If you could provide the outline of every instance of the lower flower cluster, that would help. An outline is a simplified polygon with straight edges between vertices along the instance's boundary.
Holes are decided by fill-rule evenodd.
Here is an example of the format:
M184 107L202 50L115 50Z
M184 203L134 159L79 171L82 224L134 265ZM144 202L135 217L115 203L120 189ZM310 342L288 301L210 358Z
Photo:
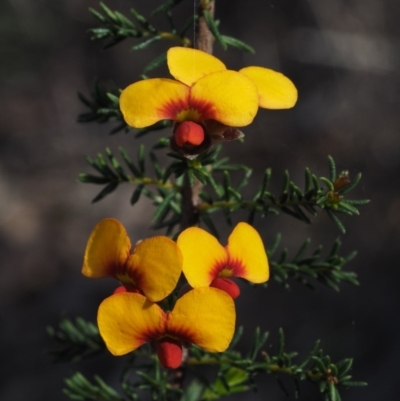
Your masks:
M256 283L263 283L269 279L269 266L263 242L257 231L247 223L241 222L234 229L228 239L228 243L224 248L216 238L201 228L191 227L181 233L176 242L165 236L155 236L139 242L131 252L131 242L123 225L115 219L104 219L96 225L89 238L85 252L82 273L89 278L113 277L120 282L114 293L100 304L97 318L100 333L109 351L114 355L123 355L133 351L145 343L154 343L161 364L166 368L178 368L182 362L182 348L188 344L194 344L210 352L224 352L228 347L234 334L236 315L234 301L240 294L239 286L231 279L237 277ZM172 310L164 310L161 306L166 298L175 302ZM187 281L180 280L182 272Z

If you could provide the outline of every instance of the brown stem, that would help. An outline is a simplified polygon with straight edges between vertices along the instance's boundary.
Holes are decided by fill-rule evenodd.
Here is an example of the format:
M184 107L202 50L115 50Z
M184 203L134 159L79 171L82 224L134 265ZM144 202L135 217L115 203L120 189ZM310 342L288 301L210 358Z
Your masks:
M215 0L201 0L200 3L198 12L199 18L196 29L197 36L196 40L196 44L197 48L205 52L212 54L213 50L213 44L214 40L213 36L211 32L208 28L206 21L204 17L204 11L208 11L212 17L214 16L215 4Z
M182 217L180 226L181 230L191 226L197 225L199 221L199 214L198 207L201 203L200 194L202 187L202 183L196 179L192 188L187 175L186 177L182 194ZM208 11L213 17L215 6L215 0L200 0L198 11L199 18L196 25L196 46L198 49L211 54L213 50L213 36L207 25L204 15L204 11Z

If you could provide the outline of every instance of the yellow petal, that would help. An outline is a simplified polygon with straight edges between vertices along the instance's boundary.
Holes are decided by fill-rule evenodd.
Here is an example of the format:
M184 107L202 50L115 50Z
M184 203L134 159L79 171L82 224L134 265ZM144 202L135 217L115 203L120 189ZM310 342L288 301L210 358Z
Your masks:
M157 304L152 303L142 295L127 292L113 295L107 298L100 304L97 318L99 331L109 351L114 355L123 355L134 350L145 343L152 341L162 336L165 332L165 314Z
M177 243L183 255L183 272L188 282L193 288L207 286L218 276L219 270L227 263L227 252L220 244L216 238L201 228L195 227L190 227L182 232L177 239Z
M267 68L251 66L241 69L239 72L249 77L254 82L258 89L259 95L259 106L263 108L272 109L285 109L293 107L296 104L298 95L296 88L291 80L281 73Z
M131 243L125 229L121 223L114 219L109 218L101 221L94 228L89 238L84 255L84 261L82 269L83 275L93 278L98 278L110 276L115 277L119 273L130 253Z
M178 338L195 344L209 352L222 352L226 350L230 343L234 333L236 316L234 303L231 297L223 291L215 288L205 287L193 289L178 299L173 310L167 317L167 333Z
M202 119L213 119L225 125L238 127L248 125L253 121L258 109L258 92L254 83L243 74L233 71L228 70L211 73L201 78L191 87L190 96L190 104L191 108L202 110Z
M249 224L241 222L234 229L228 239L227 251L228 251L230 263L230 268L238 266L238 270L234 268L233 275L235 276L244 278L254 283L262 283L268 280L269 276L269 265L262 239L256 230Z
M219 71L226 70L225 65L217 58L205 52L195 49L180 47L173 47L168 50L167 55L167 62L171 75L176 79L190 86L200 78L210 73Z
M156 78L140 81L132 84L122 91L120 98L120 108L126 123L131 126L137 128L141 128L146 127L164 119L175 120L180 111L188 108L189 87L179 82L170 79Z
M163 236L157 236L145 240L138 244L129 258L126 264L127 274L132 276L136 285L150 301L155 302L160 301L169 295L175 288L182 270L182 254L176 243L172 240Z

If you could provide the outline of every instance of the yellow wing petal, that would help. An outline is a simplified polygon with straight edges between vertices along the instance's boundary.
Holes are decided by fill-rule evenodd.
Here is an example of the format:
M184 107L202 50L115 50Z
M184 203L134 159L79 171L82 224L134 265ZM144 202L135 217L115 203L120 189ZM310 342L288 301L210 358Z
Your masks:
M222 352L226 350L230 343L234 333L236 316L234 303L231 297L223 291L215 288L207 287L193 289L178 299L173 310L167 317L167 333L174 337L193 343L210 352Z
M163 236L157 236L145 240L138 244L129 258L126 264L127 274L131 276L136 284L150 301L155 302L160 301L169 295L175 288L182 270L182 254L176 243L172 240Z
M131 293L118 293L107 298L100 304L97 318L99 331L109 351L114 355L123 355L132 351L147 342L155 340L164 334L165 330L165 314L157 304L152 303L142 295Z
M140 81L132 84L122 91L120 98L120 109L127 124L136 128L141 128L149 126L161 120L166 119L175 120L179 112L188 108L189 87L179 82L170 79L156 78Z
M226 70L209 74L200 79L191 87L190 94L190 104L191 108L202 110L202 115L203 119L213 119L225 125L238 127L248 125L253 121L258 109L258 92L256 86L249 78L242 74L235 71Z
M201 228L195 227L190 227L182 232L177 239L177 243L183 255L183 272L189 284L194 288L199 287L208 286L213 279L217 277L220 270L227 263L227 252L221 245L216 238Z
M109 218L101 221L94 228L89 238L84 255L84 261L82 269L83 275L93 278L98 278L110 276L115 277L124 264L130 254L131 244L126 231L122 224L117 220Z
M176 79L190 86L200 78L213 72L221 71L226 69L225 65L217 58L212 55L196 49L181 47L173 47L168 50L167 55L167 62L171 75Z
M230 265L239 267L238 269L233 271L233 275L244 278L254 283L262 283L268 280L269 276L269 265L262 239L256 230L249 224L241 222L234 229L228 239L227 250L229 255Z
M251 66L241 69L239 72L247 76L254 82L258 89L259 95L259 106L263 108L272 109L285 109L293 107L296 104L298 96L297 90L292 81L281 73L267 68Z

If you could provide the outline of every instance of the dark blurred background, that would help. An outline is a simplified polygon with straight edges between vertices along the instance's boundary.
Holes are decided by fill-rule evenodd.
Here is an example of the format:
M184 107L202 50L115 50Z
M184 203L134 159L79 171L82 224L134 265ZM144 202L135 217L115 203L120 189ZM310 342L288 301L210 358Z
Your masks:
M232 70L249 65L268 66L283 72L294 81L299 90L299 102L292 111L260 111L254 123L245 129L245 143L228 143L222 151L234 161L246 163L255 170L252 183L257 185L266 166L273 169L273 186L279 190L284 169L289 169L295 182L302 186L304 168L308 166L318 175L327 175L327 154L334 156L339 170L348 169L352 177L361 170L363 181L353 193L356 198L372 198L372 203L361 208L361 216L343 219L349 232L343 236L324 213L309 226L286 216L272 216L255 223L268 245L279 231L283 236L282 245L294 251L309 236L315 247L320 243L329 247L336 237L342 238L344 255L355 249L360 253L348 268L358 273L361 286L342 285L340 294L317 284L314 292L294 282L290 292L273 283L266 289L246 290L238 305L239 322L246 324L247 330L241 346L245 349L256 324L271 332L270 345L276 343L278 327L285 328L288 349L306 353L318 337L324 349L335 360L354 356L354 380L366 380L370 387L343 391L343 400L398 400L400 395L397 377L398 355L400 351L398 307L400 296L397 288L400 276L398 248L400 215L399 170L400 121L399 32L400 3L396 0L296 0L238 1L217 0L216 16L221 19L220 31L250 43L257 51L256 55L244 54L234 49L225 52L216 45L215 52ZM133 209L128 203L133 188L122 186L113 194L94 206L89 203L101 188L77 183L78 173L91 171L84 159L85 154L94 156L108 145L113 151L122 144L133 156L140 142L131 134L107 135L112 126L76 124L76 116L85 109L76 97L77 90L87 94L95 76L122 88L137 79L144 66L169 43L140 52L129 52L135 41L127 41L107 51L101 50L100 44L91 42L87 30L97 24L86 9L98 6L98 0L2 0L0 4L0 73L1 79L0 158L0 248L1 252L0 287L0 400L5 401L42 401L67 399L62 393L63 379L78 370L91 378L96 372L111 383L116 382L119 360L106 356L77 364L53 365L46 351L54 345L46 336L45 326L57 325L61 314L95 319L98 304L115 286L111 280L87 280L80 272L86 240L94 225L105 216L119 218L127 228L133 241L154 234L148 227L153 208L143 199ZM285 400L273 378L259 380L260 392L245 395L248 400ZM132 6L145 15L161 1L107 0L110 8L126 11ZM301 400L321 400L317 388L304 383ZM184 21L193 11L193 1L184 1L176 13ZM154 133L144 139L148 144L164 133ZM225 240L229 231L221 221Z

